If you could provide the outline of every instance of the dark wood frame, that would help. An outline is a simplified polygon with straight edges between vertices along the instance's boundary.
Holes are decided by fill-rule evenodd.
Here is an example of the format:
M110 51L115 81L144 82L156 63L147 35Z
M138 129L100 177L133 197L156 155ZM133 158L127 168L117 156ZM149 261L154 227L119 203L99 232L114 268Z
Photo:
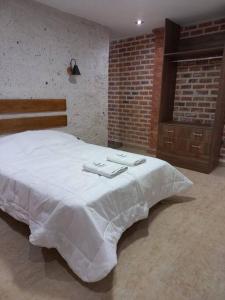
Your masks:
M66 112L66 99L4 99L0 100L0 115L10 114L10 117L0 119L0 134L3 134L19 132L27 130L34 130L61 127L67 126L67 115L65 114L48 115L40 116L34 115L37 113L47 113ZM17 114L30 114L24 117L13 117Z
M211 172L218 163L225 117L225 32L221 33L208 34L203 36L184 39L180 39L180 26L166 18L165 31L164 52L160 107L159 118L159 129L157 151L157 157L164 159L178 166L187 168L207 173ZM176 86L177 60L205 58L210 56L222 56L222 67L219 93L217 101L214 125L210 127L199 126L195 124L184 124L173 122L173 115L175 91ZM198 136L198 131L201 131L202 141L196 139L200 146L192 145L201 150L194 156L185 149L179 142L179 138L191 139L194 135ZM175 132L176 138L172 137L170 132ZM169 146L165 147L167 142Z

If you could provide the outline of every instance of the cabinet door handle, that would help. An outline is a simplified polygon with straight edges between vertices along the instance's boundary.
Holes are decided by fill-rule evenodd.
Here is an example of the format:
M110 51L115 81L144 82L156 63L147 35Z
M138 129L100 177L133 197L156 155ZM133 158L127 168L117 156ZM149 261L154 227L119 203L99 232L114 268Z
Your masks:
M199 151L201 147L198 145L191 145L192 148L199 149Z
M174 130L167 130L167 133L174 133Z
M195 132L192 134L195 136L202 137L203 135L203 133L199 133Z
M166 144L172 144L172 142L170 141L165 141Z

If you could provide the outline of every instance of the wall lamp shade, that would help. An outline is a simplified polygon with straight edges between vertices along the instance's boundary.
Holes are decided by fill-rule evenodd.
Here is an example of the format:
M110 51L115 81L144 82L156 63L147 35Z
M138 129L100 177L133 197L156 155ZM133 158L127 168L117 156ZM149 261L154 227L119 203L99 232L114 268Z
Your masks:
M70 63L71 73L72 76L81 75L80 71L77 64L76 65L76 61L75 59L71 59Z

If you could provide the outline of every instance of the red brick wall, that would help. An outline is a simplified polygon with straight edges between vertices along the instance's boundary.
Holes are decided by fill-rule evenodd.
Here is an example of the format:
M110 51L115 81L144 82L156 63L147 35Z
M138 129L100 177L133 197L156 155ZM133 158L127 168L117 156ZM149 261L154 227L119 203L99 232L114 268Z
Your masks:
M204 22L197 24L188 26L184 26L181 31L181 38L187 38L196 36L200 36L205 34L209 34L221 31L225 31L225 18L224 18L216 20Z
M123 142L126 145L133 145L147 149L154 153L156 145L158 122L158 114L160 94L163 47L163 31L156 30L151 34L112 42L110 48L109 73L109 141ZM195 120L196 122L211 123L214 116L215 100L218 90L218 74L220 67L220 63L218 59L210 61L191 63L179 63L176 90L174 118L181 120ZM197 36L220 31L225 31L225 18L219 20L206 22L196 25L186 26L182 28L181 34L182 38ZM221 157L225 160L225 127L224 129L224 143L221 149Z
M221 67L221 59L212 60L191 62L182 62L178 63L176 86L174 106L174 112L173 116L174 120L184 122L191 122L199 124L205 124L212 125L215 115L216 100L217 100Z
M154 43L153 34L112 42L110 46L109 69L109 141L124 142L122 144L139 146L144 148L148 148L149 142L149 132L151 116L152 79L153 75Z

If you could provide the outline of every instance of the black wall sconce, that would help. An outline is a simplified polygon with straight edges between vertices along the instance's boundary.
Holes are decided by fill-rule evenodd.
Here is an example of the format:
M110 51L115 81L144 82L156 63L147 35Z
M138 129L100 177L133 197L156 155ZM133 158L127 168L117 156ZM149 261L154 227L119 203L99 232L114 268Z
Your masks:
M75 59L72 58L70 62L70 67L68 67L67 71L70 76L69 81L72 83L76 83L76 76L81 75L81 74Z

